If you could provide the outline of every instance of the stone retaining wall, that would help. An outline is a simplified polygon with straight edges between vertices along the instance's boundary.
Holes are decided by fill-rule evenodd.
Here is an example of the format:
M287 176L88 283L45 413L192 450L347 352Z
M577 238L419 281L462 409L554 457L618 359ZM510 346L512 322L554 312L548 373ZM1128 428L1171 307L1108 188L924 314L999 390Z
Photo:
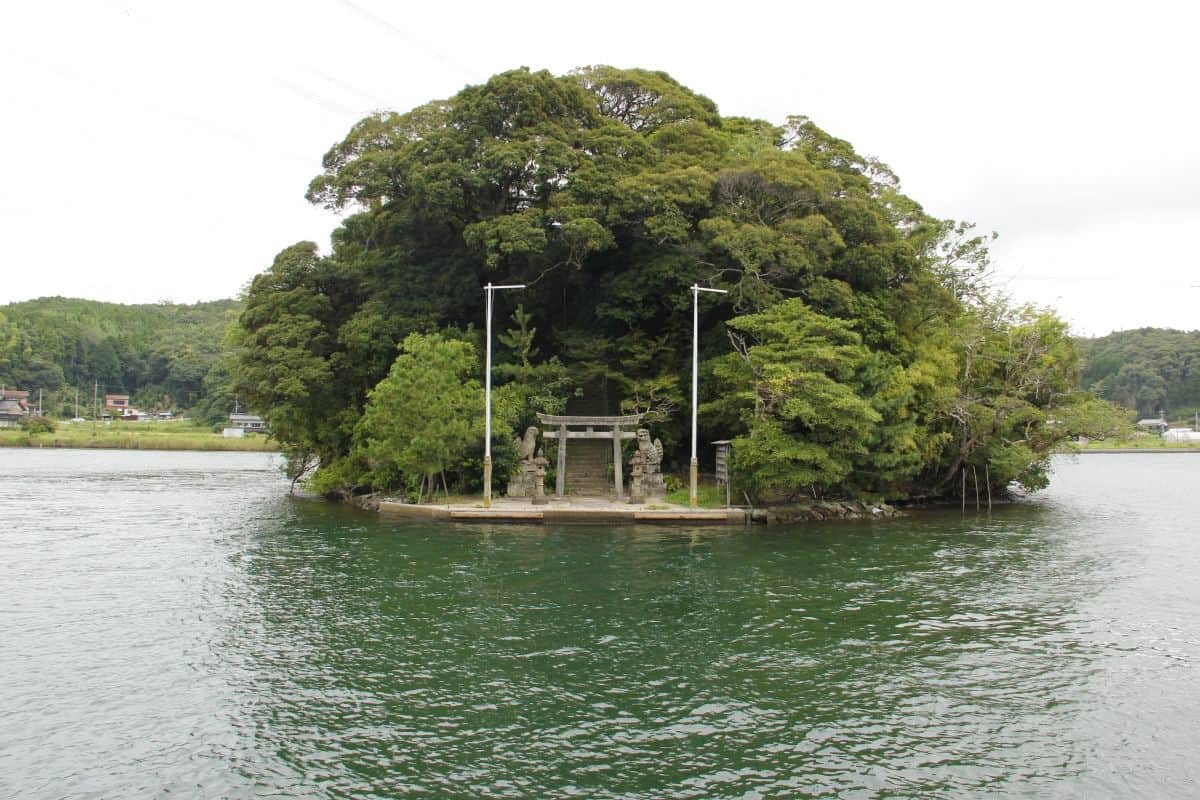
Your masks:
M824 501L810 503L776 506L754 510L755 521L763 521L769 524L791 524L835 520L853 520L887 518L904 515L901 511L885 503L865 503L857 501Z

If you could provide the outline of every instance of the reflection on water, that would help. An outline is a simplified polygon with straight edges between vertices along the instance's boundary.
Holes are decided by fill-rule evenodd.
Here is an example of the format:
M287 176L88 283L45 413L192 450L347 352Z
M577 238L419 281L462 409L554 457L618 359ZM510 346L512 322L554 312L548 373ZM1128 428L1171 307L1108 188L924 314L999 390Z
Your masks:
M278 470L261 454L118 454L99 464L90 453L19 451L15 483L0 489L3 640L0 670L17 678L0 687L0 795L15 797L277 796L282 797L734 797L1189 796L1200 771L1189 763L1197 715L1200 548L1193 538L1187 489L1200 471L1200 457L1090 456L1061 464L1053 488L1038 499L981 516L937 512L904 521L784 529L540 528L399 524L321 502L288 500Z

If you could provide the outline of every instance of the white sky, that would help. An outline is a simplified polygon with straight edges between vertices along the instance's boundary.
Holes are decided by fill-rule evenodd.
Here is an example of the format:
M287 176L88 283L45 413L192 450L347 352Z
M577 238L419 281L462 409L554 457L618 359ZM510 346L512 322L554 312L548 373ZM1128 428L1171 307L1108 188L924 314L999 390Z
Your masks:
M890 2L679 4L640 2L403 3L374 0L262 1L48 0L7 5L0 19L0 50L6 189L0 197L0 303L56 294L119 302L191 302L233 296L285 246L307 238L326 247L337 218L302 199L325 151L368 111L383 108L405 110L520 65L561 73L592 63L661 69L717 102L722 112L782 122L788 114L806 114L824 129L892 166L906 191L936 216L971 220L1001 235L992 250L1000 284L1015 300L1053 306L1082 335L1143 326L1200 329L1200 258L1190 244L1200 219L1200 6L1184 2Z

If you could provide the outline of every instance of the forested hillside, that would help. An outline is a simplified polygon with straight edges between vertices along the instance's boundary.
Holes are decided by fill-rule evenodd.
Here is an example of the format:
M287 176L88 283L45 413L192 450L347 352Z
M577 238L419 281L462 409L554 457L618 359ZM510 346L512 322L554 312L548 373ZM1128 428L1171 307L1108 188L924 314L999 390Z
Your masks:
M933 218L904 193L893 171L800 116L778 123L721 115L712 101L659 72L594 66L563 76L517 69L405 113L382 112L366 117L328 151L307 195L312 203L347 212L328 255L307 241L288 246L252 284L240 322L238 382L296 462L319 462L322 486L396 488L442 471L468 489L478 484L482 436L482 333L485 282L526 284L526 289L497 295L495 449L498 455L537 410L558 410L581 392L610 413L640 411L667 447L666 467L687 468L693 283L729 292L701 297L701 442L732 437L738 487L760 497L811 495L933 496L956 492L965 469L1002 490L1014 481L1032 488L1044 485L1049 454L1072 431L1053 421L1077 401L1078 356L1062 322L1050 314L1006 305L986 292L978 276L987 263L986 241L971 226Z
M242 308L238 301L226 300L190 305L126 305L53 297L0 306L0 382L8 387L43 393L45 410L52 415L69 416L74 413L74 400L77 389L84 409L90 405L95 383L101 392L131 394L135 406L144 409L192 409L195 416L219 418L227 413L231 400L226 332Z
M1166 413L1172 420L1189 420L1200 407L1200 330L1186 331L1152 328L1116 332L1099 338L1077 340L1085 361L1081 379L1082 386L1098 396L1137 411L1143 417Z

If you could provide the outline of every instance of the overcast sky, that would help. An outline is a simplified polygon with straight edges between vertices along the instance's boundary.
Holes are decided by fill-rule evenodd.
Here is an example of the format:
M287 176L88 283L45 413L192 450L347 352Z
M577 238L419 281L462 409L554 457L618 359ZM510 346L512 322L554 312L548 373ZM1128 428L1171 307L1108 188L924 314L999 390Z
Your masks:
M302 198L324 152L368 111L405 110L520 65L561 74L588 63L660 69L718 103L722 113L781 121L799 113L895 169L905 191L937 217L971 220L1001 235L992 250L999 284L1016 300L1052 306L1084 336L1143 326L1200 329L1200 257L1191 243L1200 222L1200 107L1197 102L1199 9L1192 3L947 2L727 3L708 5L640 2L402 3L383 0L310 0L306 2L79 0L7 4L0 29L0 70L4 88L0 140L7 178L0 202L0 304L52 294L128 303L207 300L233 296L286 245L309 238L325 248L338 219Z

